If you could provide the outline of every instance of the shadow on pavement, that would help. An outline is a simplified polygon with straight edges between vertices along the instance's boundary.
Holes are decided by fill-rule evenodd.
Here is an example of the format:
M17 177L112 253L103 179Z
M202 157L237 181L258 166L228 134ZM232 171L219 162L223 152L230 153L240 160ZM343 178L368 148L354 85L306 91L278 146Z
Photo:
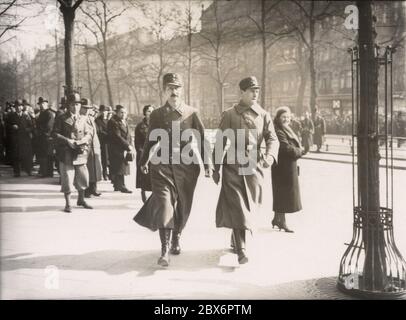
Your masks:
M220 255L223 254L223 250L184 251L180 256L171 256L171 265L167 268L162 268L156 264L160 254L160 250L138 251L114 250L104 250L75 255L57 255L20 258L18 255L4 256L0 258L1 271L9 271L21 269L44 269L48 266L55 266L60 269L64 270L81 271L103 271L111 275L125 274L125 273L137 271L139 277L151 276L157 271L163 270L180 271L196 271L201 269L216 268Z

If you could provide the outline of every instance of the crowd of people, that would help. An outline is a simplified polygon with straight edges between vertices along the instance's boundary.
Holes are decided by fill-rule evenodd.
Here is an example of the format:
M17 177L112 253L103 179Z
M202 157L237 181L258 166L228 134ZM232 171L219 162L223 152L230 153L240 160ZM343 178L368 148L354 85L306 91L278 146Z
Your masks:
M0 114L0 162L12 166L14 177L20 177L23 171L29 176L35 175L39 178L53 177L56 169L60 174L61 191L65 194L66 204L64 211L71 212L70 195L74 186L78 191L79 195L77 204L89 209L93 208L84 200L93 196L97 197L101 195L97 188L97 183L102 180L111 180L115 191L120 191L124 193L132 193L124 184L124 176L129 173L129 162L131 155L134 151L130 129L126 121L127 109L121 105L117 105L114 113L111 106L90 104L89 99L81 98L78 92L61 99L60 105L57 111L51 108L47 99L40 97L37 103L38 107L34 108L25 100L17 100L13 103L6 103L6 107ZM39 164L38 172L33 172L34 164ZM127 158L123 158L122 151L128 153Z
M260 87L256 77L243 78L239 83L240 100L230 108L224 111L219 122L214 144L223 148L214 148L207 138L204 122L196 109L185 104L181 99L183 83L179 74L170 73L163 76L163 87L166 101L163 106L156 108L150 104L143 107L143 119L138 120L133 135L128 120L128 112L125 106L116 105L114 112L111 106L91 104L89 100L76 93L71 93L62 99L58 111L53 110L46 99L39 97L36 108L32 108L25 100L17 100L13 103L8 103L0 118L0 160L13 167L14 177L20 177L23 170L29 176L33 175L33 162L39 163L38 177L53 177L55 169L59 172L61 189L65 199L64 212L72 213L71 196L75 188L78 192L77 205L86 209L94 209L85 198L100 197L98 182L102 180L111 180L115 192L132 193L126 186L124 177L130 173L130 162L136 162L136 188L141 189L141 196L144 204L134 217L136 223L153 231L159 230L161 253L157 263L165 268L170 262L170 254L177 255L181 253L180 239L191 212L195 189L200 172L200 162L175 162L176 154L183 154L183 150L190 148L189 141L175 141L169 139L166 146L158 139L151 139L152 132L157 129L171 135L174 123L178 123L181 133L190 128L195 133L199 150L198 157L204 163L205 176L221 186L216 209L216 228L231 228L231 247L241 265L248 262L245 243L246 231L252 231L256 212L261 205L263 196L264 170L271 169L274 215L271 224L286 232L294 232L287 224L286 214L302 211L299 183L299 168L297 162L315 144L320 152L328 124L318 111L313 120L307 111L300 120L286 107L279 107L274 118L257 103ZM238 153L239 139L230 140L230 145L226 148L228 137L218 133L244 131L243 156L256 156L247 163L255 166L246 168ZM150 161L157 143L168 153L168 163ZM250 133L253 128L256 132L254 144ZM263 142L266 149L260 148ZM214 118L209 122L214 125Z

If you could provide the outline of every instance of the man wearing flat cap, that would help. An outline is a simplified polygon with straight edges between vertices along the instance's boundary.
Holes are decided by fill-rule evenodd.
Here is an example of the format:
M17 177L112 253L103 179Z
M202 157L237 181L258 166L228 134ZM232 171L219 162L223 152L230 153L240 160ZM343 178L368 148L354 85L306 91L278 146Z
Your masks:
M90 198L92 195L97 197L101 195L97 189L97 182L101 180L101 175L102 171L101 164L101 158L100 143L98 138L96 125L94 120L95 118L95 113L94 106L89 103L88 99L82 97L81 104L80 115L87 117L87 122L89 126L91 133L91 138L89 146L89 152L87 162L87 167L89 175L89 187L85 191L85 198Z
M112 108L110 106L100 105L99 111L99 115L95 121L97 128L97 133L99 138L101 150L102 176L104 180L108 180L109 174L109 169L108 171L109 166L108 151L108 134L107 129L108 121L110 120L112 112Z
M40 165L39 174L42 177L53 177L53 143L51 135L54 124L55 118L55 112L49 108L48 104L48 100L40 97L37 104L40 106L40 112L36 124L37 131L38 135L37 142L37 154L39 158Z
M80 115L81 104L81 100L78 93L68 95L66 103L67 105L67 111L56 119L52 134L56 144L57 157L59 161L59 166L61 177L61 192L63 192L65 197L65 212L72 212L71 203L71 195L74 186L78 192L78 196L77 205L89 209L93 208L85 202L85 191L89 184L89 176L87 166L89 147L92 137L87 117Z
M246 230L253 231L253 218L262 201L262 188L264 181L263 169L270 168L277 159L279 144L270 114L257 103L260 87L256 78L252 76L242 79L239 84L240 92L240 101L232 107L223 112L216 138L216 145L220 144L220 151L216 146L213 153L215 160L215 169L213 175L214 182L218 185L220 178L220 168L222 164L222 183L216 211L216 227L232 228L232 248L237 255L239 263L243 264L248 262L248 258L245 252L245 236ZM225 152L224 148L228 138L221 133L229 129L235 131L242 128L245 138L245 143L237 146L237 138ZM253 155L252 170L242 170L246 164L235 157L239 152L243 152L244 156ZM261 143L265 144L265 153L261 149Z
M195 189L200 170L200 165L194 161L190 165L182 160L184 156L180 157L183 150L191 149L191 142L172 139L174 131L180 131L180 136L185 132L191 132L192 128L201 135L194 135L200 150L194 154L197 159L210 159L211 148L205 137L204 126L196 109L187 105L181 100L183 83L179 74L169 73L163 76L163 88L167 103L153 111L150 116L149 127L146 140L143 149L140 161L141 170L145 173L149 172L148 166L150 161L152 194L134 218L137 223L153 231L159 230L159 234L161 242L161 256L158 261L159 265L165 267L169 265L169 253L176 255L181 251L179 242L181 233L187 223L190 213ZM158 145L161 153L168 155L168 161L155 162L150 160L154 154L149 151L159 142L154 140L153 136L157 129L166 133L169 138L160 140ZM205 167L206 177L211 177L212 165L205 160ZM209 155L204 155L202 149Z

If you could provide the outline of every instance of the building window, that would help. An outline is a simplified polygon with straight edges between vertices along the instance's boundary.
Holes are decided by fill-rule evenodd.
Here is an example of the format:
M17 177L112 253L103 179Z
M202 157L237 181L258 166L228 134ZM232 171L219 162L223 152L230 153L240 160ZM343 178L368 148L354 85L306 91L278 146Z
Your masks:
M346 86L344 87L348 88L352 88L351 87L352 78L351 71L347 71L346 74Z

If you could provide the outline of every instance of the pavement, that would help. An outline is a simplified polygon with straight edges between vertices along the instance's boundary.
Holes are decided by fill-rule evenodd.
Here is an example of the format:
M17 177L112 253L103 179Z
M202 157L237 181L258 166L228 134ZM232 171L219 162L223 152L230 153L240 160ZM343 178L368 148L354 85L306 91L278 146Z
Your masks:
M132 219L142 204L139 191L135 189L134 167L131 175L126 178L126 185L135 192L128 194L114 192L111 183L104 181L98 184L103 196L88 200L95 210L75 208L71 214L62 212L64 203L57 178L12 177L10 167L0 166L1 252L0 263L1 299L248 299L355 299L336 290L336 281L340 260L352 235L352 167L348 163L308 160L299 160L303 212L287 215L288 224L296 233L291 234L272 229L272 196L270 178L267 171L263 210L257 216L257 226L253 235L248 235L247 244L250 261L247 265L239 266L236 257L228 251L230 230L215 228L215 209L220 189L210 180L201 176L197 186L190 220L182 236L182 253L178 256L171 256L171 266L163 269L156 264L160 251L159 235L134 224ZM395 241L400 252L406 255L406 200L404 196L406 176L406 170L394 170L394 229Z

